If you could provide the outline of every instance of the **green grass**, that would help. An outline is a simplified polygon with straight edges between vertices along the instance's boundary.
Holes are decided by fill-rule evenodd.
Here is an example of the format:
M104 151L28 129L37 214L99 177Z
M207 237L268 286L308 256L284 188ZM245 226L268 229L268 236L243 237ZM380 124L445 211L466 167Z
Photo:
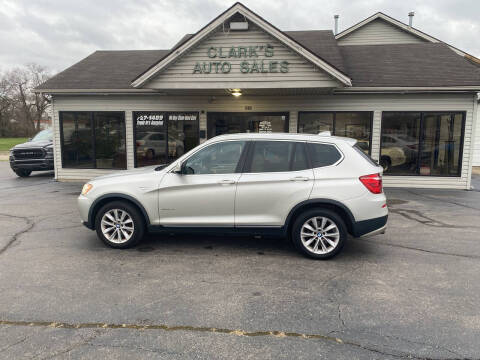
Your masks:
M0 151L7 151L14 146L18 144L26 142L29 139L27 138L0 138Z

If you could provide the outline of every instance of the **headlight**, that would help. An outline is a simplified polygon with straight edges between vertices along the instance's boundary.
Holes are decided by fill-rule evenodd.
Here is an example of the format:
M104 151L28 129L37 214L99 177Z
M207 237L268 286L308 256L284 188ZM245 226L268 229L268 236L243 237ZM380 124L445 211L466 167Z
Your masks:
M84 195L86 195L93 187L93 185L89 183L87 183L83 186L81 194Z

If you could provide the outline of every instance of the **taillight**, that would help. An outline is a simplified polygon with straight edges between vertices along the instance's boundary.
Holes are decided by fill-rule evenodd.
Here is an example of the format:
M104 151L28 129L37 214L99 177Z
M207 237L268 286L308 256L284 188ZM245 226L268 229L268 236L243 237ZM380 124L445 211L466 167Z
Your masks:
M379 194L382 193L382 178L381 174L377 173L378 174L373 174L362 176L359 179L366 188L371 192L375 194Z

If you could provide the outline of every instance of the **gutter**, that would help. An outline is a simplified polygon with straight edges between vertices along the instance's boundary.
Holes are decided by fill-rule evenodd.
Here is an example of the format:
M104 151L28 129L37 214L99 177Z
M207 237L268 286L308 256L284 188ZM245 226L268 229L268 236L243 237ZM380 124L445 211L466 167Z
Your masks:
M469 86L447 87L359 87L343 88L335 89L333 92L337 94L346 93L440 93L463 92L475 92L480 91L480 85L475 86Z
M384 93L441 93L464 92L480 92L480 85L477 86L440 87L352 87L338 88L331 91L335 94L360 93ZM80 95L117 95L121 94L128 95L167 95L166 91L170 89L162 89L162 91L151 89L34 89L34 93L45 94ZM190 89L193 90L199 90L197 89Z
M85 95L99 95L122 94L151 94L164 95L164 93L151 89L34 89L33 92L40 94L61 94L76 95L80 94Z

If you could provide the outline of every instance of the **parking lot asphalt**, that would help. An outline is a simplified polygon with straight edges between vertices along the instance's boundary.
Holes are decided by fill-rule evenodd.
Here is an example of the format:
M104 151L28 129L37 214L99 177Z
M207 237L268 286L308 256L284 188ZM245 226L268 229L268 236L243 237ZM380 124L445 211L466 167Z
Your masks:
M127 250L109 249L96 239L96 234L81 225L77 214L76 200L82 184L53 182L51 173L34 173L30 178L17 178L4 162L0 162L0 319L0 358L12 358L201 359L247 358L258 359L460 359L480 359L480 191L387 189L390 213L387 233L372 238L350 239L342 253L330 261L315 261L302 257L285 240L214 236L150 236L136 248Z

